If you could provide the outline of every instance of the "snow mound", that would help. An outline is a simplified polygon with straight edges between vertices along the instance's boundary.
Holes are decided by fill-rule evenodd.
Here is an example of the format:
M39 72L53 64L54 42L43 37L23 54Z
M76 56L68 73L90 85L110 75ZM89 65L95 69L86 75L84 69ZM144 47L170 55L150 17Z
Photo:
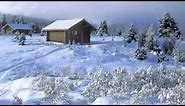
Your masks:
M97 98L91 105L114 105L116 102L113 98L109 97L99 97L101 98Z

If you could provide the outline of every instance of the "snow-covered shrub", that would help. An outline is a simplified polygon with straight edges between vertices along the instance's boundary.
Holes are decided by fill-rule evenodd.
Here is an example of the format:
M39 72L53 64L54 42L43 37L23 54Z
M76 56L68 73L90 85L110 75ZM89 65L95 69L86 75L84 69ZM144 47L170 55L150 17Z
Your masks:
M134 94L131 98L130 100L130 104L133 105L145 105L144 100L143 102L142 96L141 98L138 94Z
M73 39L72 42L71 48L74 49L77 42Z
M102 53L106 53L108 49L104 47L102 49Z
M48 76L49 78L49 73L47 72L40 72L42 73L37 73L37 75L36 75L34 80L32 82L32 88L35 89L43 90L45 87L47 82Z
M157 52L157 57L158 63L161 62L165 61L166 57L164 52L162 50L161 52Z
M128 78L130 78L128 74L125 69L123 69L119 67L119 68L114 69L112 75L113 75L112 78L113 76L111 83L111 89L109 89L108 95L112 97L118 97L122 95L123 95L123 94L128 92L130 88L128 87L130 87L129 83L130 85L129 81L130 79Z
M98 97L107 96L108 92L109 88L110 90L111 84L111 82L110 84L112 77L112 76L109 72L102 70L95 72L91 79L92 82L90 83L82 93L83 96L93 99L96 99Z
M140 68L135 72L131 75L129 75L126 71L126 70L119 68L114 69L112 73L107 72L102 70L94 73L95 74L89 75L93 77L91 77L91 82L82 93L83 96L90 98L95 99L99 97L106 96L114 97L118 98L125 95L130 96L130 104L135 104L139 105L144 104L153 104L157 101L162 101L159 103L176 104L184 104L185 91L184 87L185 83L185 73L184 69L170 68L165 67L163 63L161 63L159 67L155 67L149 66L151 67ZM156 100L158 96L158 100L153 101L154 97Z
M77 72L73 72L69 77L69 79L74 80L80 79L79 78L79 76Z
M71 47L72 44L70 39L68 42L68 48L71 49L72 49L72 45Z
M117 46L114 46L112 52L113 52L113 56L114 55L119 53L119 50Z
M175 87L171 87L167 89L163 89L161 90L159 95L158 97L160 100L160 102L167 102L167 104L172 105L185 105L185 76L184 78L185 74L185 71L182 69L178 69L177 71L179 74L178 79L177 83L178 82Z
M22 99L17 96L18 95L13 95L14 99L12 103L12 105L22 105Z
M119 68L115 68L117 69L114 69L112 74L106 71L101 70L93 74L92 77L91 81L92 81L82 93L82 95L89 98L96 99L98 97L107 96L116 97L120 97L120 96L125 94L131 89L128 87L131 87L129 81L130 83L129 78L130 78L128 74L125 70L126 69Z
M67 94L68 91L69 93L69 86L65 83L64 83L63 79L59 79L51 78L51 79L47 81L46 86L44 89L45 98L44 96L43 100L44 104L49 105L56 105L59 100L62 99L66 98Z
M76 43L74 39L72 42L72 45L75 45Z
M166 89L169 88L175 87L178 83L179 85L178 80L180 76L181 78L181 73L183 72L174 68L167 69L163 64L162 62L160 66L160 67L155 68L149 67L146 71L146 69L139 70L134 73L133 79L131 80L136 79L136 84L134 85L140 85L139 83L142 81L143 84L142 85L149 83L152 83L152 85L157 87L157 89L166 88ZM139 90L142 88L140 87L138 90ZM138 83L137 81L138 79Z
M159 95L158 98L159 100L160 98L160 102L163 103L165 102L169 105L185 105L185 91L184 87L185 87L184 85L178 85L172 88L164 89L161 90Z
M167 99L167 103L170 105L185 105L185 85L179 85L174 88L170 88L168 94Z
M65 67L62 67L55 71L55 75L61 77L67 77L71 75L72 73L72 71L71 67L67 66L63 66Z
M134 90L139 91L141 90L143 85L147 84L147 81L145 80L146 74L145 76L146 72L145 70L147 69L143 68L139 68L131 77L131 81L132 85L131 91L136 91Z
M19 45L24 45L25 43L26 37L22 32L19 38Z
M134 52L134 58L141 60L143 60L147 58L147 53L145 49L143 48L139 48L135 50L137 51Z
M182 88L184 87L184 84L180 84L183 82L182 80L184 76L185 75L183 71L175 68L166 68L161 62L161 66L156 68L148 67L150 68L141 68L136 71L131 77L131 81L132 85L131 90L131 99L136 97L133 96L138 96L137 98L141 99L143 102L143 100L147 100L151 102L153 104L152 98L155 96L162 102L160 103L169 103L176 104L183 103L183 97L184 92ZM180 101L176 103L174 101ZM177 90L178 88L178 91L175 91L175 89ZM136 95L134 95L134 91ZM182 87L179 87L180 86ZM173 92L175 93L172 93Z
M143 98L143 100L149 100L153 105L152 101L152 97L156 95L157 91L157 86L153 85L150 81L150 83L148 83L142 86L142 88L138 93L139 96Z
M65 100L66 97L67 99L67 94L70 90L69 84L65 82L64 81L62 77L50 77L50 75L49 74L45 72L41 72L41 73L37 75L35 79L33 80L32 85L33 88L39 90L43 90L45 95L45 96L42 100L40 104L47 104L45 105L57 104L58 101L62 99Z

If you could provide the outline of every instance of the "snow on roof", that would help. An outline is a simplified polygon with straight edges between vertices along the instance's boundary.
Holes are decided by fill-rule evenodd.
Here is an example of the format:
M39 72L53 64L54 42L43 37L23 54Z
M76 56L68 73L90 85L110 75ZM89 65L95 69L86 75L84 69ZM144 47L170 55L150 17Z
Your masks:
M14 30L20 29L27 30L31 30L32 29L30 25L28 24L6 24L3 28L7 26L8 25Z
M41 30L67 30L78 23L82 21L84 18L79 18L81 19L75 19L61 20L57 20L54 22L50 24Z

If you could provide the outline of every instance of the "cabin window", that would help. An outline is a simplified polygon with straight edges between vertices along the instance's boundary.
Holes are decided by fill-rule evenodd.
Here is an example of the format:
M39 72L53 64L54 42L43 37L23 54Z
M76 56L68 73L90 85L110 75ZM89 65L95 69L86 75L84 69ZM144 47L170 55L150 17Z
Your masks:
M72 31L73 36L74 35L77 35L79 33L77 32L79 31L76 30Z

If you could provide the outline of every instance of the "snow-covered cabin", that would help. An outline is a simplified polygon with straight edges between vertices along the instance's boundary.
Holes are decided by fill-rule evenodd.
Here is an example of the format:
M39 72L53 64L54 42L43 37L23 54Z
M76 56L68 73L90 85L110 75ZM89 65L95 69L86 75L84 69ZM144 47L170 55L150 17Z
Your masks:
M75 43L85 44L90 43L90 35L91 31L97 30L94 27L83 18L79 19L75 19L61 20L57 20L54 22L50 24L41 30L44 32L47 32L47 41L51 41L67 43L70 41L71 43L74 39Z
M1 29L4 30L5 33L11 34L17 31L19 31L21 33L28 34L32 29L32 27L28 24L8 24L4 25Z

